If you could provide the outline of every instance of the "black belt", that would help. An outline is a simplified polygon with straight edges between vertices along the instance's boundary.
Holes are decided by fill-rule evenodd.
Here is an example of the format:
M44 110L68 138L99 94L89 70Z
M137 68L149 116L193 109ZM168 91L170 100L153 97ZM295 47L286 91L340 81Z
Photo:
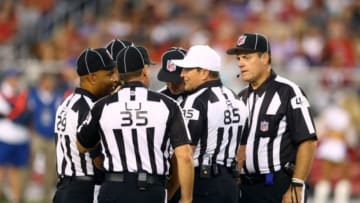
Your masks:
M245 185L265 184L269 184L269 185L273 184L274 180L278 177L283 175L285 176L286 174L282 171L277 171L277 172L265 174L242 174L240 175L241 179L241 183Z
M94 181L94 177L92 176L59 176L59 179L63 181L63 180L68 181Z
M105 181L118 182L137 181L139 177L140 174L138 173L127 173L129 172L121 173L115 173L111 172L109 173L105 173ZM145 182L148 184L158 184L165 185L166 183L166 176L164 175L155 175L144 173L140 175L143 175L144 182Z
M231 167L227 167L219 164L215 164L211 165L208 165L210 166L204 165L200 165L202 166L195 167L195 175L197 175L202 178L209 178L218 176L222 174L232 174L233 172Z

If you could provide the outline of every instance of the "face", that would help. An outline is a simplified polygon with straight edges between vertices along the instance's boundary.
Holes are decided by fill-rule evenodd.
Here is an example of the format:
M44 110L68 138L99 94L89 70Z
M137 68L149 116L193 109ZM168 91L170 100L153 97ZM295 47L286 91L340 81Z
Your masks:
M185 91L191 91L195 89L200 85L203 83L204 70L199 68L183 68L181 74L181 78L182 76L185 84L185 88L184 86Z
M173 95L178 95L184 92L185 90L185 84L183 80L180 80L182 81L176 83L174 82L167 82L166 84L168 88Z
M98 95L96 96L102 97L107 95L111 93L116 87L118 83L118 73L116 70L116 68L114 68L110 70L101 70L94 73L94 74L96 78L96 84Z
M241 53L238 53L236 57L236 58L238 62L238 66L240 69L240 75L242 80L246 82L248 82L254 87L256 87L262 84L267 78L270 72L270 67L268 63L269 57L270 56L266 53L254 53L245 52Z

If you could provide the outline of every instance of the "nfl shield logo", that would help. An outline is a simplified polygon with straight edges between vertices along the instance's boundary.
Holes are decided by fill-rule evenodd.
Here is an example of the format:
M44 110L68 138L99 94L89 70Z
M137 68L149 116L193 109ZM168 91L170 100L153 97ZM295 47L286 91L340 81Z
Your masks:
M265 121L261 121L260 124L260 131L265 132L267 132L269 129L269 122Z
M166 69L170 72L172 72L176 70L176 65L174 63L173 64L171 60L167 60L167 64Z
M240 46L244 44L247 37L246 35L241 35L238 39L237 41L237 45Z

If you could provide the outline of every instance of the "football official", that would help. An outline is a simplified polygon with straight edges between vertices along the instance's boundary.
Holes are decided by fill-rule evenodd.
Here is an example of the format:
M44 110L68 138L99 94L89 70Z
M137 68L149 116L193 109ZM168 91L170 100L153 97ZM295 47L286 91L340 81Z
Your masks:
M194 162L195 170L194 193L194 202L199 203L236 203L238 200L238 190L236 181L237 171L236 155L241 135L247 115L245 106L232 91L224 86L220 80L221 60L219 55L211 48L205 45L196 45L191 47L184 58L180 60L173 60L175 65L182 67L181 75L185 83L185 90L189 93L182 105L192 139L192 145L194 149Z
M166 86L160 89L159 92L168 96L174 99L180 104L184 99L186 95L185 90L185 85L182 77L181 76L181 67L176 66L171 60L178 59L183 59L186 53L185 49L178 47L171 47L162 54L161 61L162 61L161 68L157 76L158 80L166 83ZM172 181L168 183L168 199L169 199L168 203L178 203L180 198L180 190L176 190L178 183L176 179L177 176L176 161L175 157L172 157L171 164L170 175L176 177L171 179Z
M123 49L129 46L133 46L134 45L133 43L126 40L122 40L115 38L106 44L105 47L109 52L115 61L118 53ZM114 91L114 92L118 91L123 82L120 80L118 80L118 86ZM114 69L116 70L116 74L118 75L118 69Z
M74 92L67 97L58 108L56 114L55 128L56 140L56 151L57 171L59 179L57 186L57 190L53 199L54 203L89 203L93 202L95 181L94 176L94 163L92 159L96 160L99 159L99 154L96 149L90 153L80 153L76 146L76 136L78 125L83 121L96 100L110 93L115 88L117 81L117 76L115 70L115 63L109 52L104 48L87 49L82 52L77 61L77 72L80 78L80 87L76 88Z
M185 57L186 51L185 49L178 47L171 47L170 49L166 50L163 54L161 58L162 62L162 65L160 71L159 71L157 76L158 80L166 83L166 86L159 90L159 92L164 94L174 99L180 104L185 98L185 84L182 77L181 76L181 67L175 65L172 61L172 60L177 59L182 59Z
M192 201L193 178L193 165L189 133L186 127L179 105L173 100L166 96L148 89L149 81L149 66L145 63L143 54L137 47L131 46L120 51L117 57L117 63L120 79L125 82L117 93L107 97L96 103L87 119L79 129L78 140L78 147L82 152L101 144L105 157L104 162L105 180L101 187L99 195L99 203L106 202L134 202L139 203L144 202L162 203L166 201L166 182L169 171L170 145L174 148L177 161L181 194L181 202L188 203Z
M305 182L308 176L311 166L316 144L316 135L314 123L310 111L310 105L304 93L300 87L294 83L276 74L271 67L271 54L269 41L264 35L256 33L245 33L240 36L235 47L228 50L227 53L231 55L235 55L239 66L241 79L249 83L249 86L240 92L239 96L246 103L249 110L249 117L244 135L242 138L239 156L239 160L245 160L243 167L241 179L241 197L240 202L275 203L302 203L306 201Z

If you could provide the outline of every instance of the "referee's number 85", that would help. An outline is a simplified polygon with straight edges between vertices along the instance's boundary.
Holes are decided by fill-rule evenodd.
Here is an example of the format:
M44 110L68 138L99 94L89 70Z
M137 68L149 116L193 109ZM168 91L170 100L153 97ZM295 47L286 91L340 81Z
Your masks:
M239 123L240 121L240 117L239 110L238 108L234 108L231 110L225 110L224 113L224 124Z

